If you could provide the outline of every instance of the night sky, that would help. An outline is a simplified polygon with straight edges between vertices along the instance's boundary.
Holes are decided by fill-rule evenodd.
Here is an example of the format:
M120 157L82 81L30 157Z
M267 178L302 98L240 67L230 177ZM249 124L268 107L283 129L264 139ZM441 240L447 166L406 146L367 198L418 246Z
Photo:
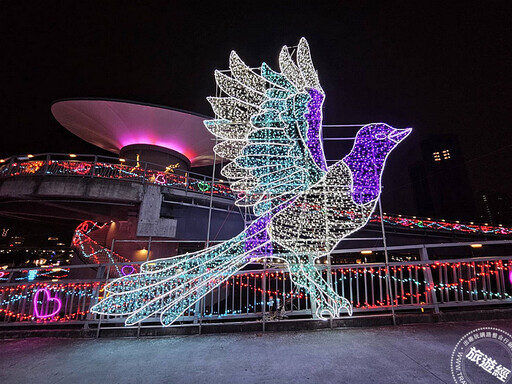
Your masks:
M52 100L71 97L103 97L132 100L174 107L212 116L206 97L215 93L213 69L227 69L229 52L234 49L248 65L259 66L263 60L276 70L278 53L282 45L296 45L302 35L308 39L323 88L327 93L323 123L338 124L385 122L398 128L413 127L415 132L391 155L384 176L384 210L397 213L415 214L408 170L409 165L419 158L419 142L431 134L452 133L458 136L474 190L489 189L512 195L512 182L510 176L512 142L510 109L512 56L511 1L369 2L277 2L273 3L251 2L252 7L242 6L240 2L143 1L68 1L35 2L1 1L0 6L0 108L3 133L0 156L41 152L106 153L67 132L50 114ZM328 144L328 158L339 159L345 155L346 147ZM325 136L338 136L340 132L325 130ZM348 130L342 134L353 135L354 131Z

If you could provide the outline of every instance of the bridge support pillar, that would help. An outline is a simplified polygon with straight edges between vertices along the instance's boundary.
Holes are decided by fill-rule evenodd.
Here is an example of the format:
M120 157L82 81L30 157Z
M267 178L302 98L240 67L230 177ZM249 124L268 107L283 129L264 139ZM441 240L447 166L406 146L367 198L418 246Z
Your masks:
M137 227L136 236L145 237L157 237L172 238L176 237L177 219L161 218L160 214L163 197L161 193L161 187L157 185L150 185L146 184L144 187L143 198L140 206Z

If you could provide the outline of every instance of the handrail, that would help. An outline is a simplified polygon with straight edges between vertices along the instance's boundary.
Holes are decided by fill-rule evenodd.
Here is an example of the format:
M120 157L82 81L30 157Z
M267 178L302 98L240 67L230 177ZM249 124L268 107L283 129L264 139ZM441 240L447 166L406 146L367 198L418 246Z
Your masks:
M444 264L451 263L456 263L481 262L503 260L512 260L512 256L490 256L488 257L462 258L454 259L430 260L426 261L422 260L409 261L405 262L389 262L388 265L391 266L418 265L423 265L428 266ZM330 267L334 268L332 269L341 268L345 269L350 268L366 268L385 267L385 262L379 263L372 263L350 264L334 264Z
M484 241L459 242L447 243L418 244L409 245L391 246L386 247L388 251L401 250L409 250L427 248L445 248L456 247L469 246L473 245L477 243L482 245L497 245L512 244L512 240L488 240ZM364 248L341 249L332 251L331 254L340 254L355 253L359 253L364 250L379 251L383 251L385 247L366 247Z
M426 261L421 260L402 262L389 262L389 266L425 265L430 266L451 263L456 263L481 262L503 260L512 260L512 255L510 256L495 256L453 259L430 260ZM0 271L9 273L14 272L22 272L32 270L49 270L58 268L61 269L75 269L88 268L109 267L131 265L141 265L147 261L132 261L128 262L105 263L97 264L67 265L17 268L5 269ZM341 264L332 264L330 268L337 269L347 269L362 268L383 267L386 265L383 261L378 263ZM262 273L263 269L246 269L235 272L233 276L240 274L255 273ZM268 267L264 270L269 273L281 272L284 268L276 268ZM320 263L315 266L319 269L325 269L329 267ZM105 281L102 279L79 280L82 281ZM65 282L74 282L74 280L67 280L59 280ZM159 261L159 259L149 261L150 263ZM263 265L263 263L255 262L256 265ZM6 285L0 282L0 286Z
M79 154L45 153L41 154L18 156L13 156L0 160L0 178L37 175L42 176L52 175L59 176L73 176L123 180L133 182L153 184L163 186L176 187L201 193L210 194L212 190L214 195L234 199L236 196L222 180L180 169L163 170L163 166L158 164L128 159L120 159L112 157L99 155Z
M52 160L52 156L59 157L63 157L55 160L63 160L67 159L71 161L80 161L80 158L89 158L101 160L102 159L112 160L116 163L122 164L125 163L138 163L149 167L162 168L164 165L151 162L143 161L139 161L131 159L122 159L125 161L120 161L120 158L111 156L91 154L75 154L52 152L47 153L40 153L24 155L12 155L6 158L0 160L2 164L7 164L11 162L22 161L34 161L41 157ZM211 179L211 176L178 169L174 171L184 175L187 174L197 176L198 179ZM140 166L137 168L145 168Z

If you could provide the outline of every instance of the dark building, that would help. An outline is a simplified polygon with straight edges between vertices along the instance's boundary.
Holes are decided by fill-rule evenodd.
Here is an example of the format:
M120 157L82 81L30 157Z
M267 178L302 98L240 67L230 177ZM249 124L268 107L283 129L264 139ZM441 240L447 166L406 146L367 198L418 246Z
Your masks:
M421 142L422 160L409 168L418 215L426 217L431 217L451 219L476 220L478 215L474 202L473 193L464 161L457 139L452 135L434 135Z
M477 192L477 201L481 220L492 225L508 225L512 224L512 206L510 197L504 194L494 191L487 190Z

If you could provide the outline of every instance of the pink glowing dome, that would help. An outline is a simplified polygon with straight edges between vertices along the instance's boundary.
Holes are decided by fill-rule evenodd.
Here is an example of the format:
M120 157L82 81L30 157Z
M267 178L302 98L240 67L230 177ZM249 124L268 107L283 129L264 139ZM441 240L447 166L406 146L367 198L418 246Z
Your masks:
M201 166L213 164L214 159L213 148L215 142L214 137L203 125L203 121L210 118L205 116L167 107L127 101L103 99L67 99L54 102L51 108L52 113L58 122L71 132L82 139L105 150L117 153L124 147L135 144L148 144L167 148L180 153L188 158L193 166Z

